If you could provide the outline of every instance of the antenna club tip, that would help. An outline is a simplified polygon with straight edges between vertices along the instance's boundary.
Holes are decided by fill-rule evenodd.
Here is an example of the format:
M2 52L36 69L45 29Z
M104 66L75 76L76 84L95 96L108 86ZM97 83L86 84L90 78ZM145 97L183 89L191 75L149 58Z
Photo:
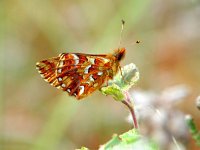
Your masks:
M122 19L121 21L124 26L125 22L125 21Z
M139 40L137 40L136 43L137 44L141 43L141 41Z

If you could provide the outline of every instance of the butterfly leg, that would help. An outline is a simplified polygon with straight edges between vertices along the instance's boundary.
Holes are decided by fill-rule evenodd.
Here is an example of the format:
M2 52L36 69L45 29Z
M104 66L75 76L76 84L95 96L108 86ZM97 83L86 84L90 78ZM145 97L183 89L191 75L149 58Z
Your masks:
M119 66L120 73L122 77L123 81L124 80L124 76L123 75L121 66Z
M108 79L106 82L106 86L108 86Z
M120 74L121 72L122 79L127 85L128 83L128 81L126 81L124 76L122 70L121 66L119 66Z

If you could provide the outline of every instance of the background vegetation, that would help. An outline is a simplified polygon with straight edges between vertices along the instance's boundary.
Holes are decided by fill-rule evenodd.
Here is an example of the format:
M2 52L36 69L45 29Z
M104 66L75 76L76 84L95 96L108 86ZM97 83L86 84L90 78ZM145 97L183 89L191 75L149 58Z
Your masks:
M59 150L80 148L82 145L92 149L96 149L102 144L106 143L114 133L121 134L129 130L132 126L126 120L128 113L123 105L109 97L104 96L100 92L96 92L82 101L78 101L64 93L52 87L43 81L35 69L35 63L42 59L55 56L63 52L78 52L99 54L102 53L112 53L113 49L118 48L118 43L120 35L121 23L121 19L126 20L122 43L127 49L127 55L120 65L135 63L139 69L140 73L140 80L135 88L130 89L130 93L140 102L146 103L140 106L143 111L143 116L148 113L150 115L141 119L140 124L141 134L148 136L153 139L160 139L163 141L156 141L162 149L173 149L174 139L180 143L182 149L198 149L192 138L184 127L182 131L177 132L177 123L180 130L179 124L184 125L183 121L177 122L178 118L183 118L184 114L191 114L199 128L200 124L200 114L195 105L195 99L199 95L200 83L200 29L199 31L200 23L199 19L200 15L200 2L197 0L170 0L166 1L158 0L103 0L99 1L87 0L9 0L1 0L0 3L0 75L0 149L4 150L17 150L38 149L49 150L59 149ZM164 114L165 118L156 120L157 116L157 112ZM138 45L130 45L136 40L140 40L143 42ZM154 106L152 110L156 110L150 113L148 111L149 106ZM182 100L175 101L177 98Z

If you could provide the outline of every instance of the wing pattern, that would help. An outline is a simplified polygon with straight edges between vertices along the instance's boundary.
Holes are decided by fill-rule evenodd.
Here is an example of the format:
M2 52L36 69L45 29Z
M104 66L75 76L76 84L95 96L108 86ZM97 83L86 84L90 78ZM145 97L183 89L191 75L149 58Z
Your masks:
M113 70L113 65L117 65L114 60L110 55L95 55L76 53L64 53L59 55L59 57L56 57L41 61L36 64L38 70L42 77L53 86L68 92L70 96L71 95L74 96L78 99L81 99L87 96L99 88L110 79L112 79L114 74L117 72ZM118 66L114 67L118 69Z

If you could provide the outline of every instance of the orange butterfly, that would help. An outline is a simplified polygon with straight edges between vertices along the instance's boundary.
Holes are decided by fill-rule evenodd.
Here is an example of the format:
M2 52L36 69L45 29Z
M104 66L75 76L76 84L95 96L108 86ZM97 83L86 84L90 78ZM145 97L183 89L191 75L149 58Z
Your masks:
M63 53L56 57L50 58L36 63L36 67L41 75L44 79L46 81L56 88L61 89L68 92L70 96L74 96L78 99L82 99L92 93L96 90L101 88L103 84L109 82L107 81L113 78L119 70L120 66L119 62L121 61L125 54L125 48L120 48L115 50L113 54L95 55L91 54L77 53Z

